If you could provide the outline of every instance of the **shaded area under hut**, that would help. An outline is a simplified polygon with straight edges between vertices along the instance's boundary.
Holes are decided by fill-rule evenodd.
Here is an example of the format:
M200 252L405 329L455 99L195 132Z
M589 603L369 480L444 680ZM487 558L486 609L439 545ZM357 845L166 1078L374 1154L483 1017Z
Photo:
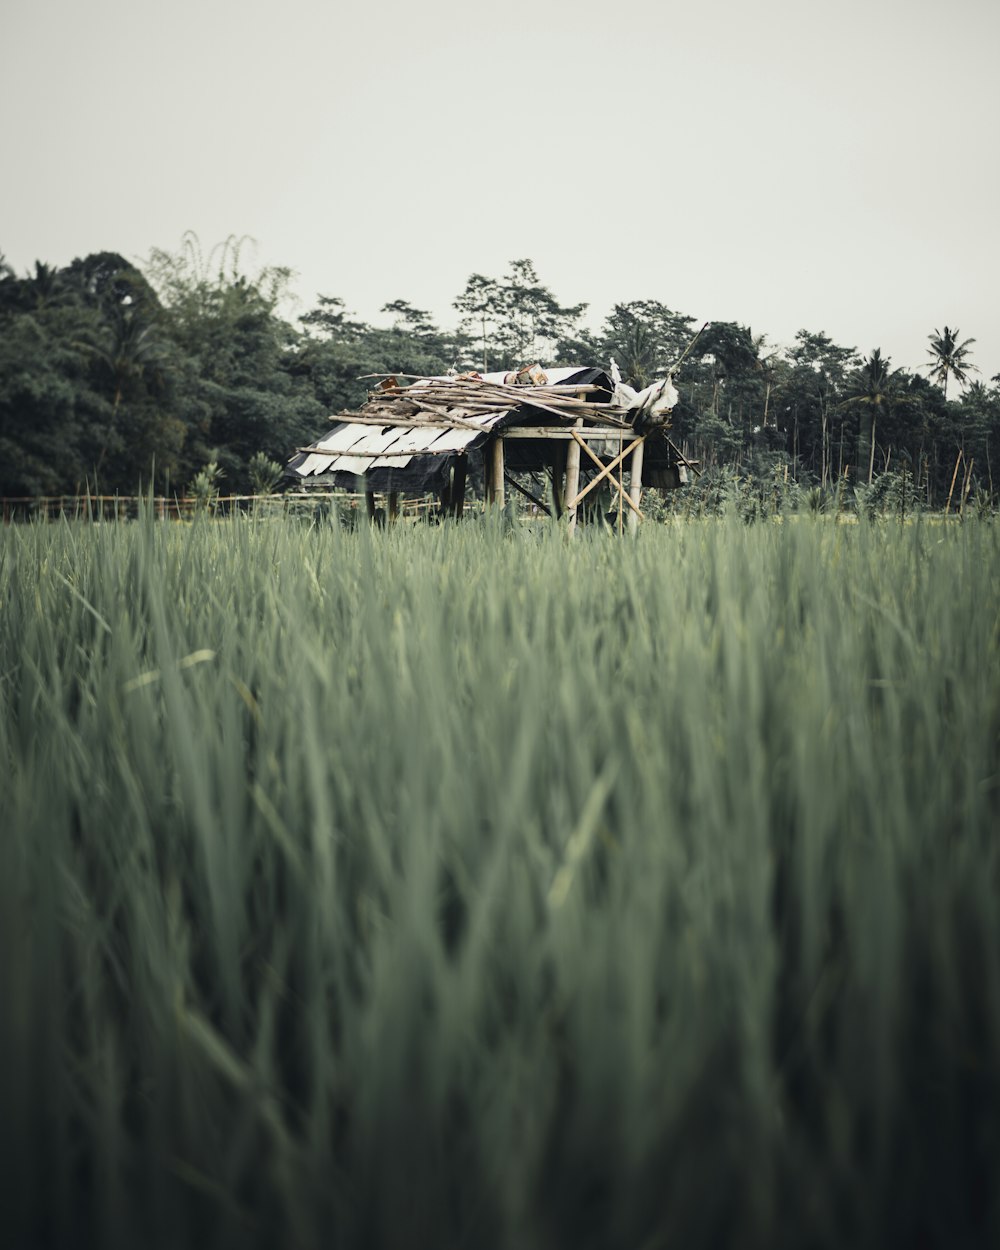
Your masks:
M339 413L330 432L308 447L300 448L287 464L286 476L301 488L364 490L373 516L375 493L388 494L390 517L400 493L437 494L443 515L461 516L469 483L480 486L488 503L503 505L508 487L519 492L540 510L564 518L571 530L586 510L609 489L613 514L634 527L640 519L643 488L672 489L685 483L690 465L668 436L671 411L678 398L670 377L637 393L621 383L616 368L568 367L543 370L538 365L515 372L416 378L392 376L381 379L359 411Z

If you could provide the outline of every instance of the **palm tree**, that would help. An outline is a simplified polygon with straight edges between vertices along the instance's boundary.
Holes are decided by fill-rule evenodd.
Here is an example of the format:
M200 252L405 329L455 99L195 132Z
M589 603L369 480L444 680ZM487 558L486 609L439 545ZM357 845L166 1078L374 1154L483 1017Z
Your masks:
M8 263L4 254L0 250L0 309L7 309L14 310L21 285L12 266Z
M878 414L881 410L889 408L898 388L898 370L890 369L891 361L890 357L882 357L880 349L875 348L870 357L864 358L861 366L852 378L846 402L866 408L870 418L868 431L869 457L867 483L872 483L876 442L875 438Z
M951 330L946 324L942 333L936 329L928 338L931 345L927 352L932 358L932 362L924 367L929 371L931 378L941 385L946 399L949 375L961 384L967 381L969 372L978 372L978 368L968 360L968 348L977 340L969 338L959 344L959 329Z
M615 348L621 358L624 371L624 377L629 384L639 389L646 388L657 374L658 346L649 327L641 321L634 320L625 329Z
M163 358L163 345L157 336L155 326L138 315L134 307L126 305L116 308L104 329L100 339L86 345L101 362L109 374L114 388L112 407L96 466L99 471L106 456L126 387L130 380L142 378L148 369L157 365Z

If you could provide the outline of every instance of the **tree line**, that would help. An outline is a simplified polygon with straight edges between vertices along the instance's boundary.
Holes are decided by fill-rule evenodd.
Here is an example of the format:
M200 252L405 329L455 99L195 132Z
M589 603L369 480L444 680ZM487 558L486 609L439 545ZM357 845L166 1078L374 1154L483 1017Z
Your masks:
M287 457L324 431L329 415L363 403L373 374L439 374L451 369L509 369L526 363L607 365L613 356L626 380L639 388L682 362L673 437L707 475L723 472L762 482L780 476L822 494L892 485L931 509L946 503L961 469L961 490L991 507L996 499L992 462L1000 432L1000 375L981 381L971 353L975 340L946 325L931 331L923 370L896 369L877 347L868 354L835 342L822 331L802 329L785 349L735 322L712 322L699 334L695 319L652 299L616 304L596 330L585 326L586 305L562 305L541 281L531 260L516 260L497 278L474 273L454 301L455 325L446 328L401 297L383 305L387 328L355 319L339 296L320 296L315 306L297 317L289 315L292 273L283 267L248 268L244 241L232 237L206 253L189 233L177 253L155 248L141 267L114 253L95 253L59 269L40 262L22 277L0 258L0 496L185 490L212 463L229 492L272 489Z

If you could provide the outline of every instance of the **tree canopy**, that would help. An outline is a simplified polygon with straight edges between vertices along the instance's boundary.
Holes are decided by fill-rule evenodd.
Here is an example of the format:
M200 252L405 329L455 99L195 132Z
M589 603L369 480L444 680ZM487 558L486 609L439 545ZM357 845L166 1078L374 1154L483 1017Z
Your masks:
M866 486L883 474L903 471L931 507L945 501L959 457L980 489L995 499L992 465L1000 432L1000 377L973 383L972 339L947 326L928 335L930 361L920 373L894 368L878 347L863 356L852 346L837 344L821 329L802 328L789 347L776 348L745 324L715 320L697 334L695 319L654 298L617 303L594 329L584 324L585 304L566 305L543 283L531 259L514 259L500 277L473 273L454 301L456 325L444 326L400 295L385 302L380 326L357 318L338 294L325 294L298 316L292 314L290 270L250 264L250 241L232 236L206 252L194 234L186 234L176 252L155 248L140 266L111 251L88 255L60 269L40 261L21 277L0 257L0 494L7 496L101 491L182 490L213 463L230 491L251 490L274 460L280 463L323 430L328 416L357 407L366 397L372 374L441 374L452 368L507 369L525 364L618 363L624 378L638 388L681 365L673 428L686 456L711 471L776 474L825 490L838 482ZM948 396L949 381L965 388L956 399Z

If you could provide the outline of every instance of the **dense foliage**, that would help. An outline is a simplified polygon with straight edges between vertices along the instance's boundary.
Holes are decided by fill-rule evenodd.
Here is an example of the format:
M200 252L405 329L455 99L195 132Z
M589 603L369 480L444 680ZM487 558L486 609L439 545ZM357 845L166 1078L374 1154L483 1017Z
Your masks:
M499 279L474 273L454 302L459 324L444 330L425 312L398 298L384 305L387 329L355 320L337 296L325 296L294 322L288 317L290 272L276 267L248 272L240 240L230 239L205 256L191 234L177 255L155 249L141 270L116 254L91 255L58 271L39 263L33 273L18 278L0 259L0 495L75 493L86 488L135 494L140 484L183 491L211 461L229 492L253 489L250 461L255 453L280 463L324 429L327 415L364 401L370 373L441 373L451 367L506 368L530 362L606 364L612 355L633 384L644 385L680 360L697 330L692 318L652 299L615 305L597 331L581 328L586 306L563 306L541 282L530 260L515 260ZM947 325L930 333L925 373L896 369L876 348L865 358L819 331L801 330L788 350L775 350L746 326L714 321L685 356L675 426L686 453L710 471L724 470L760 482L779 470L802 488L868 487L885 474L930 509L977 493L992 504L998 491L991 468L1000 432L1000 384L973 379L972 341ZM966 385L959 398L948 398L948 380Z
M0 1208L10 1246L434 1248L619 1250L623 1247L994 1246L1000 1243L1000 860L1000 593L995 523L844 524L822 516L749 527L729 519L644 528L633 543L590 532L567 544L555 526L516 534L490 517L469 523L349 532L286 520L9 527L0 532L0 1150Z

